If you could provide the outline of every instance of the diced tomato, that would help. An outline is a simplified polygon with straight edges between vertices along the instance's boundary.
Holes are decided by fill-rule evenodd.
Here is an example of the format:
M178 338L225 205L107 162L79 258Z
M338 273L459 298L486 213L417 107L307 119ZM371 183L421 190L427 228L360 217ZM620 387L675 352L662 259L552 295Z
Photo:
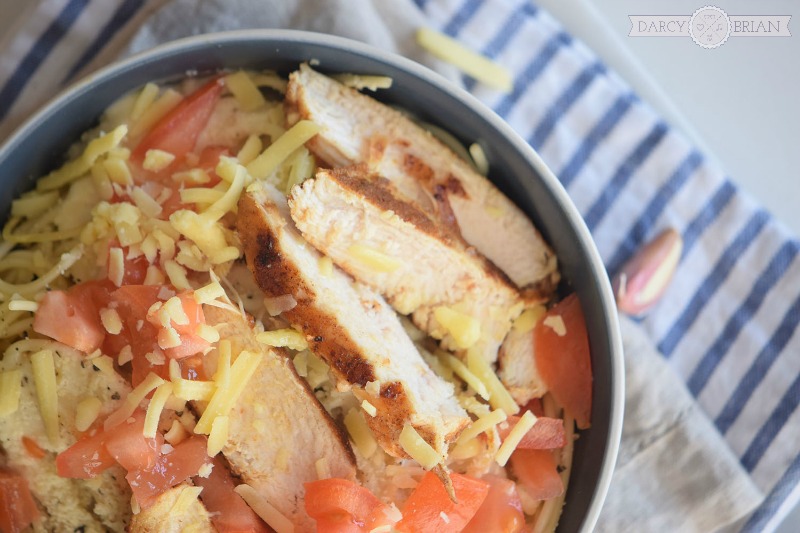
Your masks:
M303 484L306 490L305 501L306 512L317 521L317 532L352 532L357 533L370 531L375 528L394 524L391 508L382 502L367 489L351 481L337 478L330 478Z
M531 496L537 500L547 500L561 495L564 490L563 482L557 468L557 464L553 452L546 450L539 450L517 449L510 458L513 473Z
M39 511L29 489L27 482L23 476L5 468L0 468L0 530L4 533L19 533L25 530L39 519Z
M187 325L178 325L174 321L170 324L175 328L181 339L181 345L174 348L165 349L166 356L176 359L192 356L203 351L210 346L210 343L197 334L198 325L205 324L205 319L201 305L197 303L192 294L188 293L183 293L179 295L182 306L189 320Z
M403 519L395 526L398 531L405 532L436 531L437 533L460 532L476 514L489 493L489 484L484 481L454 473L450 474L458 504L450 499L441 480L433 472L427 472L407 500L403 510ZM442 512L448 518L445 522Z
M579 428L584 429L590 426L592 398L592 375L590 351L584 316L578 298L573 293L548 311L544 319L539 321L534 329L534 349L538 370L553 396L576 421ZM556 320L561 317L567 332L561 337L554 328L544 324L548 317L552 317Z
M170 453L159 456L154 465L150 468L129 471L126 478L138 503L142 508L146 508L153 504L157 496L197 474L200 467L210 461L207 452L207 439L202 436L195 435L177 445Z
M95 477L115 464L115 460L108 452L104 444L106 434L98 429L89 432L74 444L56 456L56 468L59 476L68 478L89 479Z
M265 533L270 530L234 490L235 486L233 479L225 464L218 456L212 459L213 470L207 479L197 476L193 478L193 483L203 489L199 496L211 517L212 523L219 533Z
M521 407L521 412L527 411L531 411L535 416L539 417L544 416L544 411L542 401L540 398L532 398L528 403Z
M151 149L159 149L173 154L176 158L172 165L183 159L185 155L193 150L200 134L205 127L217 103L222 92L223 86L218 78L214 78L187 97L168 113L149 131L132 152L131 159L135 161L142 161L147 151Z
M100 320L99 313L94 304L89 300L83 299L70 292L55 290L46 293L36 312L34 320L34 331L41 334L52 338L85 353L91 353L102 345L106 332Z
M131 259L127 258L127 249L123 249L124 259L124 271L122 281L122 285L138 285L143 283L145 279L147 270L149 263L144 255L139 256Z
M21 441L27 453L32 457L36 459L40 459L46 456L46 451L39 446L37 442L33 439L24 435L21 439Z
M525 435L518 445L516 449L554 449L563 447L566 443L565 431L563 421L559 419L544 417L538 417L535 424ZM520 417L516 416L509 416L507 421L509 426L498 429L499 437L504 441L513 428L518 423Z
M106 448L110 455L127 471L152 468L160 454L160 449L163 442L163 436L158 433L156 438L145 438L143 434L145 417L144 411L138 409L134 416L134 422L130 423L125 422L115 427L108 433L104 442Z
M489 493L475 515L462 532L467 533L484 533L488 532L507 533L520 533L525 526L525 518L522 509L521 501L514 482L508 479L492 475L483 476L482 481L489 483Z

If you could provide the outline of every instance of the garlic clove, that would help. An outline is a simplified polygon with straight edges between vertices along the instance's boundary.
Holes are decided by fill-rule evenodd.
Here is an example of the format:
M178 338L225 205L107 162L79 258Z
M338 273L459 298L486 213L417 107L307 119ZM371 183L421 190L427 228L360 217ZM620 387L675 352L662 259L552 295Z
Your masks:
M683 247L683 241L681 236L676 230L669 228L660 233L657 237L646 244L627 262L613 280L612 285L619 310L627 314L635 316L641 315L651 308L661 297L672 278L680 259Z

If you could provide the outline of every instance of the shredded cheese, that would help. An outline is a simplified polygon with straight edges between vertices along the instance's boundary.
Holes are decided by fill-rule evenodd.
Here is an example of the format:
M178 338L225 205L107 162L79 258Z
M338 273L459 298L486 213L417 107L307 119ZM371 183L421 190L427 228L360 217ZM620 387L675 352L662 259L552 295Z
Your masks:
M107 431L131 417L142 401L149 393L166 382L163 379L151 371L140 384L130 392L123 402L121 406L108 417L104 423L104 429Z
M230 382L227 387L218 387L195 427L194 432L200 434L208 434L211 430L211 425L214 419L219 416L226 416L245 388L250 378L256 370L262 359L262 354L248 351L241 351L231 367Z
M234 96L243 111L253 111L265 105L266 101L260 91L247 72L239 71L238 72L225 76L224 80L227 87Z
M287 157L313 137L320 131L320 127L309 120L301 120L292 127L270 145L257 157L247 165L247 172L256 180L262 180L268 177Z
M137 96L130 114L130 117L132 121L138 120L144 112L153 102L158 95L159 89L155 83L149 82L143 88Z
M545 318L543 322L544 325L552 329L557 335L561 337L565 336L567 332L565 323L561 315L552 315Z
M364 245L358 244L352 244L347 251L348 255L366 267L375 272L382 273L391 273L403 266L403 262L380 251Z
M122 249L117 247L114 247L109 250L108 263L108 275L109 279L115 286L119 287L122 285L125 272L124 261L124 257Z
M188 170L175 173L171 176L173 180L188 185L199 185L207 183L211 181L211 178L205 170L198 168Z
M189 380L181 378L172 379L173 387L173 393L177 398L188 401L209 401L213 396L217 388L217 383L210 381L201 381Z
M332 276L333 270L333 263L331 258L327 256L321 256L318 261L318 267L321 275L328 277Z
M227 442L229 431L229 420L228 416L218 416L213 420L210 433L207 442L207 455L210 457L214 457L221 451Z
M117 157L108 157L102 164L111 182L122 186L133 185L133 180L132 175L125 160Z
M434 308L433 313L435 319L453 339L459 349L467 349L473 346L480 339L481 333L481 325L478 319L447 306L439 306Z
M238 153L236 157L242 165L246 165L253 161L263 150L263 144L259 136L255 134L251 134L248 138Z
M76 407L75 424L76 429L81 432L85 431L92 425L99 415L103 403L96 397L90 396L80 401Z
M526 333L533 330L536 324L546 312L544 306L540 305L536 305L522 312L514 322L512 328L520 333Z
M463 431L458 440L460 442L466 442L491 429L507 419L507 414L501 409L496 409L480 417Z
M502 408L508 415L519 413L519 407L498 377L487 360L477 350L467 350L467 365L470 371L478 377L484 384L489 392L489 403L495 408Z
M386 89L391 88L393 81L392 77L375 75L362 75L346 73L332 76L340 83L348 87L354 88L358 90L368 89L374 92L380 89Z
M235 487L234 491L241 496L254 512L277 533L294 533L294 527L291 521L283 515L252 487L246 484L242 484Z
M349 410L344 419L344 423L347 430L356 447L363 456L367 458L371 457L377 449L378 445L361 412L354 408Z
M170 428L164 435L165 440L172 446L177 446L181 442L188 438L189 434L182 424L177 420L173 420L172 424Z
M535 424L537 420L536 416L530 411L526 411L505 439L495 455L495 460L499 466L504 467L513 452L527 433Z
M195 333L200 337L205 340L211 344L218 342L220 339L220 335L217 329L207 324L198 324L197 328Z
M277 330L262 332L256 335L256 340L261 343L275 347L287 347L294 350L301 351L308 348L308 344L305 337L302 333L290 328L286 328Z
M232 350L231 341L226 339L219 342L218 349L217 369L214 375L214 380L217 386L224 388L231 386L230 385Z
M89 142L84 151L78 158L68 162L58 169L37 181L36 187L38 191L43 192L56 190L89 172L96 160L116 147L128 133L128 128L124 125L120 125L109 133Z
M192 287L187 277L187 273L186 269L173 260L164 261L164 269L171 284L176 288L180 290L191 290Z
M423 439L412 425L406 423L399 437L399 444L408 455L419 463L424 468L428 470L439 464L443 464L443 458Z
M449 365L458 376L466 383L480 396L485 400L489 400L490 395L484 383L459 360L452 355L448 355L447 360Z
M376 417L377 411L376 407L366 400L361 401L361 405L364 411L372 417Z
M208 478L212 472L214 464L212 463L204 463L198 470L198 476L204 478Z
M175 155L165 151L157 149L151 149L146 151L144 162L143 160L142 167L146 170L156 172L163 170L169 166L175 159Z
M183 100L183 96L178 92L173 89L166 89L162 94L149 105L145 109L140 116L133 124L131 128L130 135L135 138L149 130L166 114Z
M7 416L16 412L19 406L19 401L21 394L21 383L22 375L21 370L18 369L9 370L0 373L0 417Z
M485 57L468 49L454 39L443 34L427 28L420 28L417 32L416 37L417 43L433 55L455 66L471 76L487 85L508 93L513 89L513 80L508 70Z
M454 460L465 460L474 457L480 453L483 447L481 442L477 439L473 438L473 439L456 444L448 456L449 459Z
M59 198L59 193L55 191L44 193L30 193L18 199L12 201L11 216L16 217L22 217L33 218L43 213L56 204Z
M472 143L469 147L469 153L479 173L484 176L488 175L489 167L489 163L485 153L479 143Z
M320 480L332 478L328 462L326 457L322 457L315 462L315 467L319 481Z
M202 487L194 486L187 486L189 485L183 487L179 495L170 510L170 514L175 515L183 514L189 511L194 503L197 502L199 495L203 489Z
M147 438L155 438L161 414L167 401L172 393L173 385L169 382L165 382L157 388L150 401L146 412L144 425L143 436Z
M195 290L193 294L195 301L199 304L207 304L225 296L225 290L218 281L212 281L212 282Z
M131 191L130 196L134 203L145 216L152 218L157 218L161 213L163 209L161 205L156 200L140 187L134 187Z
M34 382L39 405L39 409L48 438L53 445L59 445L59 433L57 383L54 365L54 355L52 350L45 349L31 354L31 360Z
M119 314L116 309L108 308L104 308L100 310L100 316L101 322L105 330L112 335L116 335L120 333L122 329L122 322Z

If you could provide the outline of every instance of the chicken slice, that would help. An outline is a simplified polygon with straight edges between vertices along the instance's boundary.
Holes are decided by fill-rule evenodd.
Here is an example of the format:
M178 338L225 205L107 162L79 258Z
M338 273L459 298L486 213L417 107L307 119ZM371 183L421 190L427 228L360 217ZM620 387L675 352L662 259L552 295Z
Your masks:
M531 289L535 295L546 298L559 279L555 255L525 214L489 181L432 135L398 111L316 72L305 64L291 75L285 99L287 121L292 124L302 119L309 119L322 127L322 131L306 144L316 155L332 166L344 166L364 162L375 172L391 181L401 193L424 211L437 213L446 220L451 210L464 239L503 270L517 286Z
M129 384L111 368L100 364L96 368L82 353L53 341L27 339L13 344L5 353L0 363L0 372L19 369L21 373L21 391L17 411L0 418L0 466L3 462L25 477L41 511L41 521L38 526L40 531L73 531L83 528L87 531L123 531L131 518L131 491L125 479L125 471L119 466L113 466L91 480L64 478L57 474L55 456L76 442L75 417L78 403L85 398L94 397L100 400L102 405L98 418L102 419L117 409L130 390ZM42 349L52 349L54 366L59 385L58 394L59 442L53 445L47 437L40 413L30 355ZM24 447L23 436L33 441L46 453L43 457L34 456Z
M547 392L547 388L538 371L536 365L533 341L533 331L512 328L505 340L500 351L498 363L499 370L498 375L510 394L519 405L524 405L534 398L540 398Z
M376 415L365 417L379 444L390 454L399 457L407 456L397 441L405 425L409 423L440 456L446 457L449 445L471 421L455 399L453 386L441 379L428 367L404 330L397 316L379 294L365 286L353 282L346 274L335 268L326 273L320 264L320 254L304 241L292 223L285 197L270 185L258 190L252 190L240 198L237 226L248 264L262 290L271 298L291 293L297 302L296 306L282 315L305 334L312 350L329 363L341 389L349 387L357 398L374 406ZM377 395L375 390L366 385L377 381Z
M258 342L253 328L240 313L206 305L204 311L207 322L217 327L221 338L231 340L233 355L245 350L262 353L262 359L230 413L228 440L222 451L234 472L255 489L278 510L303 530L313 529L314 522L307 516L303 503L304 483L318 480L315 462L324 457L333 477L355 480L355 459L345 432L336 424L316 398L306 382L297 375L291 360L283 350L272 348Z
M349 274L382 293L398 312L405 315L411 314L415 324L435 338L441 339L444 347L453 351L474 348L494 363L500 345L524 305L517 290L505 274L446 227L437 223L411 203L399 197L387 181L371 177L364 165L333 170L320 170L316 177L293 189L289 203L293 220L305 238ZM464 315L467 322L479 325L469 339L464 331L453 331L437 320L436 309L443 306ZM364 256L364 252L377 254L378 263Z
M184 483L165 491L156 500L154 504L134 515L131 520L130 533L180 533L186 531L201 533L213 533L217 530L213 527L209 513L197 497L189 492L180 497L185 489L193 490L191 485Z

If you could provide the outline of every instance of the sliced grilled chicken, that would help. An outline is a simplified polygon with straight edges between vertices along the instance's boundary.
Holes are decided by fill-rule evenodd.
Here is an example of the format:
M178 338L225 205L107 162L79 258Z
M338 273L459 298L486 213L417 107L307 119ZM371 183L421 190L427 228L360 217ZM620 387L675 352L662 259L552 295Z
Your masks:
M526 331L512 328L505 340L499 353L498 368L498 375L516 402L520 405L526 405L531 399L541 397L547 392L547 388L538 371L536 365L532 331Z
M85 355L75 350L49 341L23 340L14 345L0 362L0 372L20 369L22 387L17 410L12 414L0 418L0 466L4 463L25 477L32 494L39 504L41 519L37 531L75 531L83 528L87 531L124 531L131 518L131 492L125 479L125 471L119 465L110 468L91 480L63 478L56 473L55 456L76 442L75 416L78 403L88 397L98 398L102 403L99 419L115 411L130 390L128 385L115 371L95 368ZM54 346L62 346L54 351L53 361L58 383L70 384L58 388L59 443L53 444L47 437L40 412L30 354ZM30 439L46 453L42 458L32 454L24 444L23 437Z
M324 162L336 167L365 163L378 174L390 180L402 194L424 211L437 213L446 221L451 209L463 237L505 272L517 286L532 289L534 293L544 292L543 297L556 285L559 277L554 253L522 211L488 181L431 134L402 114L375 100L316 72L306 65L301 65L300 69L291 75L285 99L287 121L292 124L301 119L308 119L322 126L322 131L306 144Z
M417 326L443 342L445 348L455 351L473 347L494 363L501 342L511 327L513 319L521 312L523 304L516 288L506 275L446 227L437 223L411 203L399 197L388 182L371 176L364 165L333 170L320 170L316 177L293 189L289 203L293 220L305 238L349 274L382 293L399 313L412 316ZM452 331L437 320L437 307L443 307L467 316L466 320L479 325L471 339Z
M334 267L329 273L320 265L320 254L304 241L292 223L285 197L270 185L260 190L248 192L240 199L237 226L248 264L262 290L271 298L291 293L298 304L282 315L305 334L313 351L328 362L341 388L350 387L357 398L375 407L377 415L365 417L382 448L394 456L407 456L397 441L406 423L411 424L426 442L444 458L449 445L471 421L454 396L453 386L436 376L426 364L403 329L397 316L380 295L363 285L353 283L347 275ZM367 388L369 382L377 382L378 394L371 394Z
M195 495L186 494L181 497L183 490L192 487L185 483L172 488L160 495L152 506L134 515L131 520L130 533L181 533L187 531L202 533L214 533L218 531L213 527L209 513Z
M345 432L334 422L314 395L308 384L297 375L291 360L282 350L271 348L258 342L255 337L255 331L241 314L206 305L204 311L207 322L218 327L221 338L231 340L234 355L244 350L262 353L262 360L229 415L229 436L223 452L233 471L256 490L301 530L313 529L314 523L306 513L303 505L304 483L318 480L315 462L324 457L333 477L355 480L355 459Z

